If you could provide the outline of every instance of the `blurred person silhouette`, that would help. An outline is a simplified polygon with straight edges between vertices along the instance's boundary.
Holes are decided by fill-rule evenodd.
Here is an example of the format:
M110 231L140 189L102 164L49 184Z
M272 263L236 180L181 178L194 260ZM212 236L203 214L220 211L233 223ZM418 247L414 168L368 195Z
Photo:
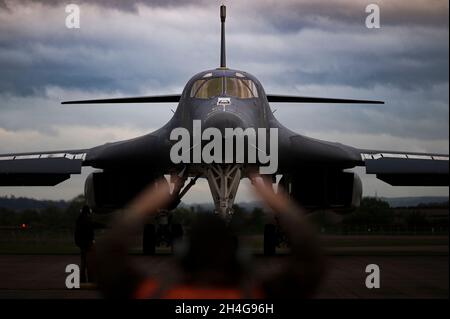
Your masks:
M201 214L193 224L187 241L180 245L175 257L179 268L177 273L167 278L154 278L139 270L129 259L128 250L132 235L138 232L147 219L160 209L171 205L169 193L163 189L152 186L142 192L120 215L113 223L112 228L99 244L97 261L99 286L107 298L119 298L220 299L255 298L310 298L314 296L325 270L323 258L314 229L309 224L302 209L292 202L280 189L276 194L273 190L272 185L257 176L252 176L252 182L258 195L273 212L290 243L292 253L284 258L279 268L273 272L259 277L249 260L237 244L236 238L224 220L215 214Z
M74 235L75 243L80 249L80 255L81 259L80 264L80 282L82 283L95 282L94 261L95 243L94 224L91 217L92 213L88 205L84 205L81 209L78 217L76 223Z

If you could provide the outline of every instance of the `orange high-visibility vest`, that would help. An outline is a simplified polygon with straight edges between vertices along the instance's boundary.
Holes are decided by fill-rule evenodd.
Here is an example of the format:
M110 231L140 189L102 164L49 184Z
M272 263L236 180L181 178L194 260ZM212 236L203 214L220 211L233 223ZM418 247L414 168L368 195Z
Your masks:
M162 290L160 285L155 279L147 279L138 287L134 295L134 298L139 299L162 298L160 299L241 299L250 297L251 298L264 298L261 289L252 289L250 296L246 296L241 289L235 288L221 288L201 287L189 285L176 285L172 287L168 287L168 289Z

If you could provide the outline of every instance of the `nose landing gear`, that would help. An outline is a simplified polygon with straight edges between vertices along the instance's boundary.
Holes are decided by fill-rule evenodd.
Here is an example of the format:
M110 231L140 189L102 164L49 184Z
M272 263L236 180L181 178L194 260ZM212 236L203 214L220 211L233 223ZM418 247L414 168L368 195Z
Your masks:
M216 164L214 165L208 165L205 172L212 195L215 206L215 212L225 218L229 218L232 214L232 208L240 181L242 172L241 173L242 165L238 164Z

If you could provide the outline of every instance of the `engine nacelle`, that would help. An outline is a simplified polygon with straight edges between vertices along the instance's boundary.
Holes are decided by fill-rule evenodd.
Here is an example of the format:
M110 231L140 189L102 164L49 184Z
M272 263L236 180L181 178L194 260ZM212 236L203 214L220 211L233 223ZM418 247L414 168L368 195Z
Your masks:
M152 182L156 180L159 176L153 176L143 173L140 174L135 172L132 173L128 172L121 173L113 172L104 172L100 171L91 173L87 178L85 182L85 188L84 190L86 201L93 211L97 213L108 213L116 209L121 208L128 203L141 191Z
M362 184L358 175L352 172L344 172L340 170L316 170L312 169L309 171L303 171L291 176L285 176L280 180L280 184L285 188L294 199L304 207L310 209L325 209L329 208L340 209L350 208L359 206L362 198Z

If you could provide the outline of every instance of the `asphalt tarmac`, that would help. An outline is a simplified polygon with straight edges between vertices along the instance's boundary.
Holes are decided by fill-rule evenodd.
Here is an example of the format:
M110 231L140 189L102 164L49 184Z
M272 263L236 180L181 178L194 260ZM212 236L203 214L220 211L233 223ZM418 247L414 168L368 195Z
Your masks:
M449 262L448 255L442 255L380 256L328 256L329 270L317 298L449 298ZM101 294L93 287L84 287L70 290L65 287L65 269L66 265L79 262L79 257L75 255L0 255L0 299L9 298L31 298L35 299L48 298L90 298L101 298ZM169 255L162 255L154 257L132 256L137 265L147 270L150 275L156 276L167 275L174 271L173 258ZM262 256L255 256L254 261L255 271L262 273L279 266L287 256L266 257ZM381 277L381 287L377 289L368 289L365 285L366 274L365 269L368 264L376 264L380 267Z

